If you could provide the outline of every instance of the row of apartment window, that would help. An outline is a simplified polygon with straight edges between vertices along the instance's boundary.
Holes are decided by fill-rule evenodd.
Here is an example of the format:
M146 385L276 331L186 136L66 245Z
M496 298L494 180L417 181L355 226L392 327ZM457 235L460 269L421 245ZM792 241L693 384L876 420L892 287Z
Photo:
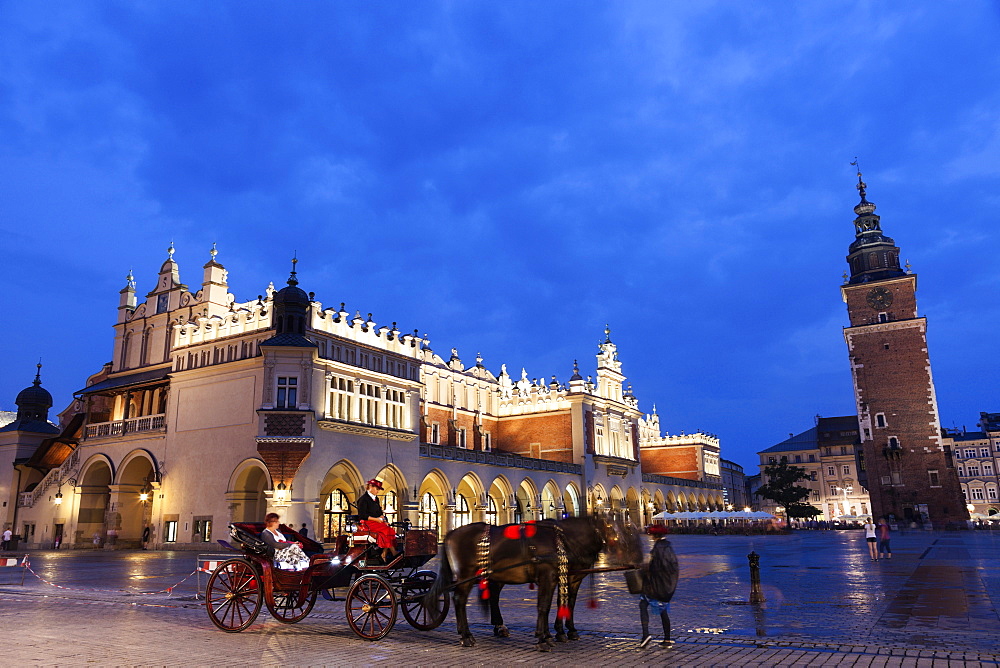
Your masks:
M998 489L994 486L990 486L985 489L985 495L984 493L984 489L980 487L975 487L971 488L967 491L963 488L963 494L968 502L970 494L973 501L982 501L987 500L994 501L998 499Z
M460 409L485 412L487 414L495 414L493 393L488 388L462 383L454 383L445 378L430 376L426 380L427 401L444 405L453 405Z
M399 360L365 351L352 346L340 345L335 342L320 338L317 342L320 357L346 363L380 373L385 373L396 377L413 380L419 380L419 367Z
M982 447L978 448L978 455L976 448L968 448L960 449L956 446L955 451L957 457L974 458L978 457L983 458L991 457L991 452L989 447ZM997 442L996 451L1000 453L1000 442Z
M962 476L975 477L981 475L991 476L994 475L994 468L992 463L987 462L982 464L982 468L977 464L970 463L966 466L958 465L958 474L961 478Z
M177 354L174 360L174 371L179 371L196 368L253 357L260 354L259 341L243 341L238 344L229 344L208 349Z
M456 446L460 448L468 448L468 435L466 427L460 427L456 429ZM441 444L441 433L440 424L436 422L431 424L430 439L430 444ZM481 433L483 450L488 451L492 449L492 434L485 431Z

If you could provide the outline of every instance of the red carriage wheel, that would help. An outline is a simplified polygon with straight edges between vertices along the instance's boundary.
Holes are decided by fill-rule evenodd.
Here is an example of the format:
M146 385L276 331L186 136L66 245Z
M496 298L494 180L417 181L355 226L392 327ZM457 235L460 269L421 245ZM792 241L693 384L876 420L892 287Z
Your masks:
M298 622L305 618L311 611L317 599L317 590L306 591L303 595L298 589L291 591L275 591L273 604L267 600L267 607L272 616L279 622L290 624Z
M217 627L227 632L239 632L249 627L255 620L259 613L262 602L262 584L259 576L250 563L242 559L230 559L219 565L209 578L206 589L205 605L210 619Z
M424 596L433 586L437 578L437 572L423 570L403 579L400 588L400 606L403 616L412 627L425 631L435 629L446 619L449 608L449 592L445 590L439 593L430 606L425 604Z
M348 591L346 601L346 614L349 625L358 636L369 641L379 640L389 633L395 623L397 614L396 606L397 596L388 581L376 574L367 574L357 578Z

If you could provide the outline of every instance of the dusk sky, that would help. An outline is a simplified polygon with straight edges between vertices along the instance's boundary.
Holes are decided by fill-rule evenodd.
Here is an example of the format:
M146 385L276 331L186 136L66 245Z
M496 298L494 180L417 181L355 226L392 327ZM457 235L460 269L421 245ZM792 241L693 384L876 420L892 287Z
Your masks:
M7 322L0 368L0 409L13 410L16 393L32 381L38 357L58 413L110 357L119 293L131 268L144 296L173 240L183 282L197 287L214 241L238 301L253 299L272 281L280 288L296 252L301 286L322 302L429 335L432 348L447 358L452 346L469 365L480 351L488 368L568 381L575 357L590 375L606 322L643 411L656 404L665 432L705 430L720 436L724 455L756 473L756 452L812 426L815 415L849 415L855 410L843 328L849 321L839 291L857 201L855 155L884 228L918 275L918 310L929 319L930 352L943 426L974 427L980 411L1000 411L998 216L1000 212L1000 8L996 2L504 2L3 3L0 11L0 269Z

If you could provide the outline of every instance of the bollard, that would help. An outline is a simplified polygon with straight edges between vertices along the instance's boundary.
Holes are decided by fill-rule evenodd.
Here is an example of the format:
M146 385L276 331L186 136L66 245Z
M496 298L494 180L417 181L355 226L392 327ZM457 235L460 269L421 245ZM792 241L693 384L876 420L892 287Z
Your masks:
M750 571L751 588L750 599L750 604L757 604L766 601L761 590L760 575L760 568L759 564L760 556L753 550L748 556Z

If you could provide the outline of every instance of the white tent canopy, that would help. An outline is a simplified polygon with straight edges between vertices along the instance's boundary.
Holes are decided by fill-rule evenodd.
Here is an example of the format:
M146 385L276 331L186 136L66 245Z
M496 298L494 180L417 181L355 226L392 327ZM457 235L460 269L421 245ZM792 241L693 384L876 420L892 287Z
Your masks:
M653 520L700 520L704 519L713 520L750 519L776 519L775 516L763 511L755 511L749 512L741 510L739 511L690 511L672 512L664 511L653 516Z

